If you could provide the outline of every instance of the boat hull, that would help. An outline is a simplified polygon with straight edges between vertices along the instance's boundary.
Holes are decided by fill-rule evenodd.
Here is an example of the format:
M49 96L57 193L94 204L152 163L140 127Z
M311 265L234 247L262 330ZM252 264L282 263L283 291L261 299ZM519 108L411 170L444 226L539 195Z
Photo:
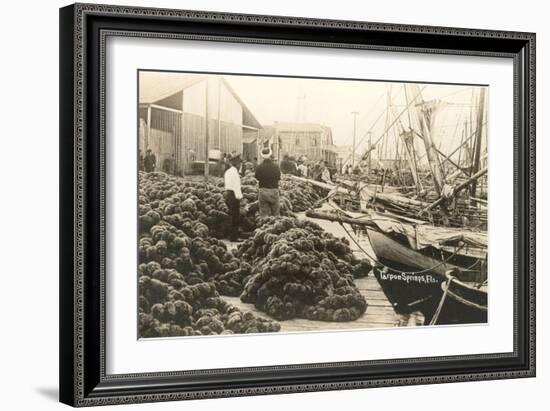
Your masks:
M408 314L416 311L422 313L425 318L425 323L430 323L437 311L444 294L444 290L449 284L449 290L445 295L443 304L433 324L460 324L487 323L487 293L483 290L472 287L456 279L448 283L448 278L446 274L449 270L460 270L460 266L444 263L414 250L394 240L385 234L368 228L367 232L372 247L379 261L384 267L375 267L373 271L386 296L397 312ZM433 268L428 271L422 271L428 268Z

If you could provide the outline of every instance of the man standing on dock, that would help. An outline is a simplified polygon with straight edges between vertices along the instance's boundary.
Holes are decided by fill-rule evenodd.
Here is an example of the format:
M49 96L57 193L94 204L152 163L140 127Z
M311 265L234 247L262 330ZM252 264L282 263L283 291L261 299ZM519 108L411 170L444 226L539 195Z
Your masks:
M283 174L288 174L295 175L297 174L297 170L295 162L292 159L288 154L283 155L283 159L280 163L280 169Z
M305 178L309 177L308 176L308 168L302 158L301 157L298 161L298 165L299 164L297 168L298 174L298 176Z
M240 154L236 154L231 156L229 160L230 166L224 173L224 187L226 191L226 203L228 207L231 220L230 231L229 236L231 241L236 243L239 239L240 209L240 201L243 197L241 187L241 182L238 168L241 162Z
M144 160L144 170L147 172L154 172L156 167L156 157L155 155L150 148L146 150L146 154Z
M281 176L281 172L278 165L272 161L272 154L270 148L264 148L260 154L263 160L263 162L256 168L255 177L259 183L259 203L260 215L261 217L272 216L280 216L279 189L279 181Z
M329 169L327 168L326 163L324 160L320 160L320 181L324 182L328 184L332 184L332 181Z

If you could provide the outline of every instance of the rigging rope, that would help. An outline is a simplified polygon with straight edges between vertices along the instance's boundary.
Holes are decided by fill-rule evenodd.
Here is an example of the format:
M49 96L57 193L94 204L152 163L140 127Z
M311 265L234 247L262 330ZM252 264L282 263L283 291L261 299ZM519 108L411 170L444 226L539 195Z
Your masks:
M455 257L459 251L463 248L463 245L457 248L457 250L446 259L443 260L433 266L423 270L418 271L406 272L389 266L380 262L377 258L370 255L355 239L349 232L342 221L338 221L346 233L359 249L361 251L368 257L377 264L390 270L398 273L414 275L421 274L432 271L436 268L448 263L451 259Z
M448 276L448 278L445 284L445 288L443 291L443 293L437 308L435 312L430 321L429 325L433 325L437 322L447 296L451 282L456 278L452 276Z
M338 218L337 222L341 225L345 232L348 236L359 249L362 252L370 259L377 264L395 272L403 274L407 274L414 275L421 274L432 271L436 268L448 263L452 259L457 255L460 250L464 247L464 243L457 247L455 251L446 259L443 258L439 263L429 268L423 270L410 272L406 272L394 268L382 263L375 257L369 254L356 240L350 233L341 220L337 217ZM323 199L318 201L324 201L332 196L337 190L331 190L333 194L329 193L329 195ZM331 207L338 211L340 211L329 203L328 203ZM335 186L340 188L340 183Z

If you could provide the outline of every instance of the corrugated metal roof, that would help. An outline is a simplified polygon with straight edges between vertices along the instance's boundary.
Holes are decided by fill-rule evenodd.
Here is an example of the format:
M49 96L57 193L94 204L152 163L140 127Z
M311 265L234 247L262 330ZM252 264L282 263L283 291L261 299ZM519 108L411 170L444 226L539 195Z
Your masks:
M141 72L139 78L139 103L155 103L198 82L199 81L204 80L205 76L180 73L152 72Z

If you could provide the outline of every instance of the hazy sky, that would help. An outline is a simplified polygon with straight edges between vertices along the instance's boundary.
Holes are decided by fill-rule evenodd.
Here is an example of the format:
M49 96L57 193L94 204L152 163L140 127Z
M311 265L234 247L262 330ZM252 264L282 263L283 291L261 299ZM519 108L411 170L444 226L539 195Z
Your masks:
M358 111L356 142L359 152L367 147L367 132L372 129L372 141L377 141L386 129L386 110L388 106L388 92L390 92L394 113L388 121L391 123L399 113L404 113L399 117L403 125L408 127L408 116L403 83L318 79L223 75L262 125L269 125L275 122L307 122L320 123L332 128L334 145L351 145L353 137L353 111ZM460 142L464 121L469 121L474 100L479 94L479 87L456 85L444 85L420 84L423 100L439 99L447 103L438 112L433 139L443 152L450 153ZM184 80L187 75L182 73L144 73L152 83L168 76L174 79L173 83ZM397 135L390 133L387 143L388 148L386 157L393 158ZM409 89L408 96L409 102L413 97ZM410 112L412 117L414 122L414 112Z
M321 123L332 128L335 145L351 145L353 133L353 111L358 111L356 144L362 139L361 149L366 147L367 138L363 138L372 126L372 140L376 141L385 130L388 99L387 95L390 90L395 114L400 114L406 109L406 103L403 83L338 80L240 76L224 76L262 124L271 124L275 121L303 121ZM469 121L473 87L469 86L431 85L421 84L423 100L440 99L449 103L438 112L436 140L442 151L449 152L460 142L460 134L465 120ZM408 116L406 110L400 118L404 125L408 127ZM392 146L393 135L390 135L388 145ZM479 88L475 87L475 98L479 92ZM391 116L390 124L396 117ZM414 97L408 94L409 101Z

